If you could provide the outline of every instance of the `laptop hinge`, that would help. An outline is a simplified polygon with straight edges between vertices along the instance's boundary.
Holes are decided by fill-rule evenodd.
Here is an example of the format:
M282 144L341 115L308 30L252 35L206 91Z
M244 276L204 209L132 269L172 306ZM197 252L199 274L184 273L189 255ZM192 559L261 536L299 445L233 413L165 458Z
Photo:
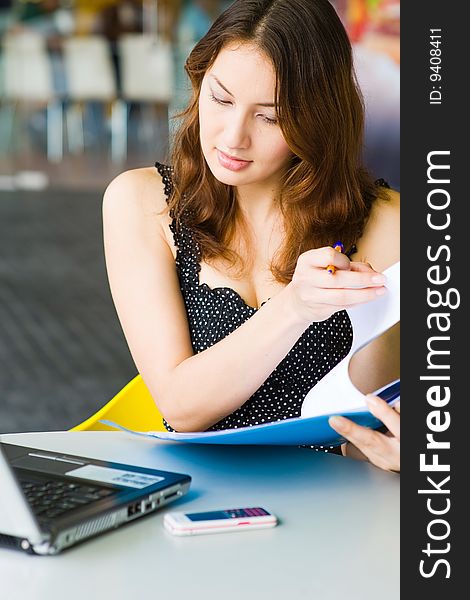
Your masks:
M40 544L48 539L48 535L42 531L32 511L10 466L0 443L0 481L2 481L2 492L0 495L0 532L4 535L27 540L32 545Z

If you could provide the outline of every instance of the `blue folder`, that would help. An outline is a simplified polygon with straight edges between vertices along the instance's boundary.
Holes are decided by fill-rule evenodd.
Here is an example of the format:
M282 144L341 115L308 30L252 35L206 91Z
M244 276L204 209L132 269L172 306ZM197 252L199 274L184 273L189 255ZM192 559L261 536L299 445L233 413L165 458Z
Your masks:
M188 443L209 444L256 445L306 445L337 446L344 442L344 438L329 426L328 419L332 414L313 417L303 418L294 418L255 426L217 431L192 433L162 432L152 432L146 433L129 430L111 421L103 420L101 422L110 426L135 434L163 440ZM377 420L364 406L364 410L357 410L349 412L333 413L342 415L361 425L376 429L384 424ZM392 384L377 394L389 403L396 401L400 395L400 380Z

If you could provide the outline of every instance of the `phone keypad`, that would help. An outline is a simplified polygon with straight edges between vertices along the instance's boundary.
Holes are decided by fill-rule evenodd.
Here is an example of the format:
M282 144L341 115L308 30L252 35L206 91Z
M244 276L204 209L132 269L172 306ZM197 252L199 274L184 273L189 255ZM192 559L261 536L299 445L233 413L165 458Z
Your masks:
M267 511L259 507L253 507L255 508L235 509L230 509L225 512L232 518L248 517L265 516L269 514Z

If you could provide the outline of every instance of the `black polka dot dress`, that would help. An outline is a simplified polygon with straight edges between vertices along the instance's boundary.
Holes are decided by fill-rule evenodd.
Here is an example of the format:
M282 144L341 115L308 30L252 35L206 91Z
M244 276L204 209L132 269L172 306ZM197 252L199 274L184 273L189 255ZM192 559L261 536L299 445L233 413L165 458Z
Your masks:
M286 356L254 394L238 409L212 426L207 431L221 430L258 425L300 416L302 402L309 390L339 362L347 355L352 343L352 326L346 311L340 311L324 321L312 324L302 335ZM190 228L181 223L177 229L174 217L170 226L177 250L176 265L180 286L186 309L192 344L195 353L199 353L215 344L231 333L256 313L258 309L247 305L237 292L228 287L210 288L207 284L199 282L201 253ZM157 162L156 167L162 177L166 195L170 196L172 189L172 168ZM318 446L313 449L324 451L331 449ZM165 422L165 427L172 432L171 426Z

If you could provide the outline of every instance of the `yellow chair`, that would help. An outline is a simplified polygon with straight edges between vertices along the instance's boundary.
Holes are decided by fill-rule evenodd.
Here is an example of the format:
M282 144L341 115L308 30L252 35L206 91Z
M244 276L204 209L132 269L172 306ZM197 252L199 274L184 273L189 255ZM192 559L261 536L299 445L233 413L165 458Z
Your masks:
M115 431L117 430L98 421L104 419L111 420L127 428L139 431L165 431L163 419L140 374L133 379L104 406L93 415L81 423L71 429L71 431Z

